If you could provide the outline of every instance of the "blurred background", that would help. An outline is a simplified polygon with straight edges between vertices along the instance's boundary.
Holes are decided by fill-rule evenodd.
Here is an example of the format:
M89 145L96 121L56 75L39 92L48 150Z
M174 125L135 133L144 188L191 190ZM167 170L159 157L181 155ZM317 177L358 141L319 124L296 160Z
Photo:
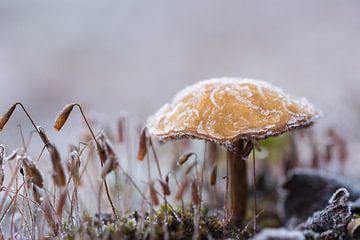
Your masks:
M112 120L124 114L141 122L185 86L207 78L227 76L256 78L272 82L292 94L306 97L323 111L324 116L315 128L319 129L336 128L349 142L350 160L359 148L360 130L360 79L360 2L355 0L337 1L265 1L261 3L252 1L60 1L5 1L0 2L0 113L4 112L13 102L20 101L27 107L37 123L45 127L50 135L61 145L73 134L71 130L79 126L78 119L72 120L64 134L56 134L52 129L53 120L57 112L67 103L78 102L87 108ZM23 114L17 111L12 121L0 135L0 140L15 148L20 142L15 124L22 123L24 128L30 127Z

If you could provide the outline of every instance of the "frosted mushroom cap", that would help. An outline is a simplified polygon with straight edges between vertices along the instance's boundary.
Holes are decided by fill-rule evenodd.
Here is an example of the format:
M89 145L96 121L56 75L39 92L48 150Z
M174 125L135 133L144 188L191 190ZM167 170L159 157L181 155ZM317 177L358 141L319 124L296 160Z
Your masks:
M319 111L304 98L298 98L284 93L280 88L276 87L269 83L259 80L236 78L220 78L202 81L185 88L176 95L171 103L165 105L156 113L148 119L147 126L150 134L158 136L163 140L175 139L187 137L210 140L222 144L231 143L239 139L252 139L257 140L280 134L295 128L305 127L313 123L319 116Z

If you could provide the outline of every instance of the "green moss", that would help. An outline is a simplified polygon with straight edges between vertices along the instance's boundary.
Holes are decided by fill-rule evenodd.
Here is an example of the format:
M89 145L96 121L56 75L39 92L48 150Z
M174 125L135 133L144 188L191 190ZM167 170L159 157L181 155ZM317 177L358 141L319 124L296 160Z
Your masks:
M258 142L258 143L261 148L265 148L268 152L268 155L267 160L270 162L275 162L281 160L284 148L289 145L290 141L290 134L284 134L282 135L265 139Z
M156 213L146 213L142 216L136 211L121 218L117 224L113 219L108 219L105 222L100 216L92 217L87 213L83 213L83 223L80 228L66 229L66 233L62 233L62 238L71 240L80 238L83 239L115 239L119 238L126 239L149 239L151 235L155 239L164 239L166 227L170 237L170 238L175 240L180 239L191 239L194 233L193 214L192 210L186 211L184 215L182 215L182 211L179 209L172 210L163 205L162 205ZM199 232L201 239L206 239L210 236L215 239L223 239L227 237L234 237L239 236L239 230L224 227L222 220L215 216L209 216L206 209L201 212ZM166 212L168 221L165 224L165 216Z

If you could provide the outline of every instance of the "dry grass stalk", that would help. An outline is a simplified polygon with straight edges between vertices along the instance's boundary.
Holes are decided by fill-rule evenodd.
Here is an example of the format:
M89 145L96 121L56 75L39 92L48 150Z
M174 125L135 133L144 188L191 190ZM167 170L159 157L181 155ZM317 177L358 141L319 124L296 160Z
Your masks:
M147 141L146 128L144 128L141 133L139 143L139 147L137 157L137 159L142 161L146 155L148 151L147 146Z
M33 195L35 202L39 204L40 205L42 204L43 200L42 196L37 186L35 185L33 185L32 189Z
M37 127L39 135L42 141L45 145L46 146L51 143L50 142L50 141L46 133L45 134L45 130L40 126L38 126L38 129Z
M81 162L80 161L80 157L77 151L73 151L71 152L70 152L67 165L68 170L70 173L73 179L74 185L76 186L80 185L80 170L79 172Z
M320 162L319 153L317 145L313 145L312 148L312 152L311 167L316 169L320 167Z
M105 135L104 137L104 146L106 151L108 155L108 156L117 158L116 155L116 154L114 150L112 145L109 140Z
M63 191L60 197L58 204L56 208L56 215L60 217L62 214L62 212L66 202L67 192L68 191Z
M110 156L105 163L102 169L101 174L101 178L105 178L108 174L117 169L118 169L119 165L119 164L116 157Z
M48 147L53 167L53 171L52 175L54 183L58 186L60 187L64 187L66 184L66 179L64 170L61 163L61 158L59 153L57 149L54 144L49 144Z
M347 160L348 156L348 151L346 142L334 129L330 129L329 131L328 129L328 134L334 145L337 149L338 153L338 157L340 161L340 162L344 162Z
M65 106L58 114L55 121L54 128L59 131L60 131L66 122L71 112L76 104L69 104Z
M0 187L2 187L4 180L5 176L4 163L5 149L3 145L0 145Z
M23 104L20 102L18 102L16 103L10 107L10 109L1 117L0 118L0 131L1 131L8 121L12 115L17 105L19 105L22 109L30 121L37 133L40 135L39 130L35 123L28 112L27 111Z
M101 166L102 168L106 159L106 154L105 150L99 143L88 121L80 104L74 103L76 104L72 104L65 106L65 108L59 113L54 125L55 129L60 130L65 123L70 114L70 113L74 106L77 106L85 122L92 137L96 144L97 150L99 154ZM111 198L111 197L106 180L107 179L104 179L104 183L107 196L109 202L111 206L113 213L114 214L116 219L118 220L118 218L115 207Z
M169 181L163 181L161 180L159 181L163 191L164 196L167 196L171 194L170 188L168 182Z
M151 201L152 205L157 206L158 206L160 202L159 201L156 190L155 189L154 184L153 182L149 184L150 196Z
M119 143L123 143L125 138L125 132L126 134L125 130L126 118L124 117L120 117L118 120L117 128L118 132L117 130L118 136L118 141Z
M17 174L20 168L20 164L17 163L15 168L11 175L11 177L6 188L5 188L5 194L3 194L0 204L0 213L3 212L3 207L5 206L5 202L7 198L10 194L11 187L17 177ZM23 183L20 185L22 186L25 184ZM0 189L3 190L4 190L4 189ZM1 224L1 220L0 222Z
M9 155L5 158L5 162L11 161L15 159L16 159L17 155L18 157L17 151L18 153L18 149L15 150Z
M325 161L325 163L329 163L331 161L332 157L333 144L326 144L325 149L324 157L323 157Z
M0 226L2 226L3 222L3 221L13 205L16 201L16 200L19 195L20 190L22 189L25 184L26 183L23 183L16 189L14 197L11 196L9 192L9 189L11 188L8 188L6 193L0 206L0 211L1 209L2 214L0 218ZM8 196L9 196L11 200L9 204L6 207L2 213L2 208L4 205L5 201L4 201L7 197Z
M107 161L108 155L107 150L106 152L106 148L105 141L106 143L105 135L103 133L99 133L101 134L96 138L96 144L98 152L98 155L101 162L103 164Z
M55 235L57 235L58 231L58 227L55 221L54 220L54 215L55 213L51 206L51 202L47 199L44 204L43 211L44 209L44 215L47 222L50 228L51 228Z
M209 145L208 156L208 160L210 164L211 165L215 164L218 151L218 147L216 143L210 142L206 143Z
M217 181L217 168L218 168L216 164L215 164L212 169L210 177L210 184L211 186L215 186Z
M97 142L96 144L97 148L97 152L102 165L106 162L107 156L105 148L99 143Z
M201 201L200 202L199 187L197 180L198 179L194 179L192 182L192 201L195 206L199 206Z
M69 151L70 153L75 152L79 152L80 151L79 147L73 144L69 144L68 149L69 147Z
M32 183L37 186L37 187L42 188L44 187L42 174L41 173L40 171L33 162L28 156L22 156L20 159L22 163L25 170L25 174L28 181Z
M110 142L107 138L102 132L97 139L99 143L99 144L104 151L104 160L105 158L104 164L102 168L101 174L101 178L105 178L105 176L109 174L109 173L118 169L119 165L118 159L112 146Z
M189 179L186 177L181 183L175 196L175 199L179 201L180 200L182 199L185 192L189 184Z
M186 175L190 175L189 174L193 168L197 166L197 162L192 163L190 166L187 167L184 174Z

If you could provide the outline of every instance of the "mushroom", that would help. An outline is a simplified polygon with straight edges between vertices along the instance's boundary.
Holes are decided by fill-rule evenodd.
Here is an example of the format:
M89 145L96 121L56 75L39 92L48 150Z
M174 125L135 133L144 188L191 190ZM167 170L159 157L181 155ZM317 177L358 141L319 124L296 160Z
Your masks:
M252 149L254 141L278 135L294 129L309 126L319 117L320 112L304 98L297 98L284 93L281 89L263 81L243 78L219 78L199 82L180 91L169 104L165 104L161 109L148 119L146 126L150 135L159 137L163 141L185 138L194 138L213 142L227 147L230 175L230 214L229 225L241 227L246 212L247 198L247 173L246 160Z

